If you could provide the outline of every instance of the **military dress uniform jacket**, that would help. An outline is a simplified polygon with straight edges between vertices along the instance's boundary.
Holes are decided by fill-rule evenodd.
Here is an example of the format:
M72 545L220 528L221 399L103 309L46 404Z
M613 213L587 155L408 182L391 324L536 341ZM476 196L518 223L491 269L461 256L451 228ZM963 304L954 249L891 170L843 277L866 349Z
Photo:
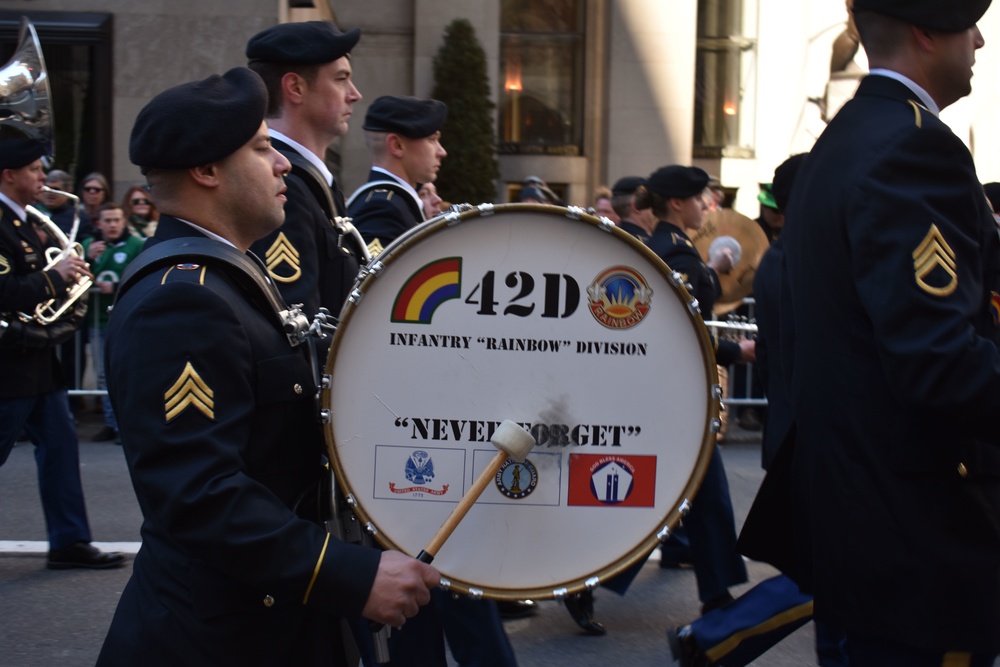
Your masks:
M379 551L336 541L319 524L299 518L292 509L300 495L320 479L323 444L314 401L313 372L301 348L292 348L273 318L219 266L190 264L181 259L138 280L121 297L111 314L105 355L110 396L119 420L127 463L143 515L142 544L97 665L341 665L337 616L358 617L366 601L380 560ZM202 235L175 218L163 217L146 248L168 239Z
M398 186L384 184L372 187L362 186L359 193L355 193L348 208L348 213L374 255L379 249L387 246L398 237L424 220L420 207L400 182ZM369 174L369 183L377 181L390 181L391 177L386 173L372 170Z
M66 294L67 285L55 269L44 270L46 263L43 245L38 236L33 224L24 222L4 203L0 201L0 313L32 312L38 304ZM0 366L3 370L3 380L0 384L0 399L29 397L64 388L65 384L56 354L56 347L42 348L25 347L0 335Z
M302 304L302 309L310 319L324 306L333 316L338 315L353 286L362 260L357 252L333 224L305 179L310 177L295 170L284 177L286 185L285 223L280 228L252 245L251 250L263 260L287 304ZM272 139L272 146L285 156L299 156L294 148L276 139ZM341 196L335 182L333 196L338 216L346 216ZM327 188L325 183L316 186Z
M1000 309L1000 238L967 148L906 86L887 77L869 76L824 132L798 173L787 215L794 223L784 232L787 274L793 318L792 387L797 434L794 469L795 503L806 511L800 518L807 553L805 583L815 594L816 616L851 632L930 650L1000 652L1000 428L1000 355L997 350Z
M681 274L692 296L698 301L703 318L708 319L713 318L714 303L721 294L721 286L715 271L705 264L695 246L680 228L668 222L660 221L647 243L651 250L655 253L673 270ZM739 361L741 354L740 346L732 341L719 339L712 333L712 339L715 346L716 363L721 366L728 366Z
M755 272L753 283L753 292L758 333L755 348L755 367L767 398L767 409L762 441L762 464L765 469L769 468L778 450L788 437L793 425L792 401L787 386L781 344L780 304L783 254L783 241L779 237L764 254Z

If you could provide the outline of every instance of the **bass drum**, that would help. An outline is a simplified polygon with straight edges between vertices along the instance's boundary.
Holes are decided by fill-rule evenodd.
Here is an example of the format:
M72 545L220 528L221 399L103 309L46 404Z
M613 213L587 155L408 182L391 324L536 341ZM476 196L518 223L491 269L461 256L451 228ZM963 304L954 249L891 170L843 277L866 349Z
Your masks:
M367 265L343 311L327 359L328 388L323 391L328 449L342 493L381 545L417 556L495 453L489 439L504 418L522 424L535 438L536 446L523 464L508 460L433 560L454 591L496 599L557 598L608 579L646 556L679 518L707 468L718 426L719 397L712 344L691 297L665 264L631 236L580 209L530 204L486 205L440 216L409 231Z

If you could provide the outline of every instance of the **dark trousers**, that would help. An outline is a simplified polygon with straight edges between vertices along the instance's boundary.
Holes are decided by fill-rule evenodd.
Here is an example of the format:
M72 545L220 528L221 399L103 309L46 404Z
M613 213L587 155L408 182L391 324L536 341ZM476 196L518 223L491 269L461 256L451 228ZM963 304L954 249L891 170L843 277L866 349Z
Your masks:
M445 667L447 663L444 642L445 638L457 663L462 667L516 667L517 663L510 643L502 624L496 603L491 600L475 600L465 596L454 597L445 590L434 589L430 603L424 607L399 630L392 630L389 642L391 667ZM367 620L361 619L362 632L355 634L364 666L369 667L375 666Z
M0 399L0 466L6 461L20 432L25 430L34 446L40 492L46 523L50 549L60 549L80 541L89 542L91 538L86 512L80 476L78 442L74 422L69 410L67 390L59 390L25 398Z
M691 631L700 650L716 665L723 667L741 667L748 664L812 619L813 603L811 596L800 592L798 586L783 574L761 582L742 595L727 607L714 610L691 623ZM848 663L842 649L843 636L822 623L816 626L817 663L823 667L846 667Z
M997 656L956 651L949 652L927 651L897 644L887 641L848 633L846 639L846 647L851 667L992 667Z
M700 601L706 602L726 595L730 586L747 582L747 574L744 562L737 549L735 523L730 493L720 450L716 444L700 488L692 503L692 508L683 521L689 538L691 557L696 576Z

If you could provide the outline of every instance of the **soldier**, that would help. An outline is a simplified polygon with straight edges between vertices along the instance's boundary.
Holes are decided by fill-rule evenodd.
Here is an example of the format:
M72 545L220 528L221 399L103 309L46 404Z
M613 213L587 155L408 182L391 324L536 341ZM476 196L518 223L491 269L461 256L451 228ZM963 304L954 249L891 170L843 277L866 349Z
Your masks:
M421 184L435 181L442 160L447 154L440 142L441 131L447 115L447 105L437 100L400 96L382 96L375 100L367 111L363 127L366 132L366 143L372 158L369 180L351 196L348 206L349 213L367 243L371 254L375 255L404 232L425 219L418 191Z
M260 74L268 89L267 123L273 146L289 160L293 167L286 179L287 186L284 225L253 244L252 250L263 259L287 304L301 304L310 318L322 307L337 316L352 287L361 262L367 259L362 241L347 220L343 196L324 159L327 148L338 138L346 134L353 104L362 98L353 82L350 52L360 39L360 28L343 33L328 21L277 24L253 36L245 47L250 69Z
M331 537L306 499L323 479L323 439L316 412L314 366L303 345L293 347L283 327L287 308L248 246L281 226L289 162L271 147L264 119L267 92L261 79L247 68L240 68L162 92L139 113L129 141L130 158L144 172L161 215L156 232L124 277L109 324L107 365L111 399L119 419L126 459L143 516L142 544L98 661L98 665L146 665L347 664L339 618L360 616L397 627L416 614L440 580L436 570L400 553L347 544Z
M977 25L991 1L854 0L854 19L872 69L853 97L829 124L798 172L788 209L781 305L782 342L793 405L795 437L781 528L798 541L780 552L793 566L785 570L814 596L816 618L844 629L850 665L991 665L1000 648L1000 437L990 417L1000 411L1000 244L997 227L967 147L938 117L938 112L971 92L972 65L985 40Z
M32 335L32 324L24 325L15 317L0 317L0 361L4 380L0 388L0 466L6 461L22 429L35 446L41 496L49 542L47 566L51 569L78 568L102 569L124 565L125 557L118 553L103 553L92 545L80 476L78 440L69 406L65 379L55 352L59 343L73 334L79 323L58 322L40 329L38 338ZM33 312L38 304L65 297L68 288L82 275L92 277L85 260L72 254L46 269L44 247L25 207L34 203L46 179L41 160L46 151L42 144L9 131L0 142L0 313Z

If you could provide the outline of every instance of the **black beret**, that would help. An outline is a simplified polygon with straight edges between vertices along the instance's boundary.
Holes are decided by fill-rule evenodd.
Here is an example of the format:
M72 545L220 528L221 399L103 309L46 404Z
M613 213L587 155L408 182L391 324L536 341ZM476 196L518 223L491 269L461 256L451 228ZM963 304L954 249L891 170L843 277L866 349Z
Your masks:
M996 182L992 182L983 185L984 191L993 211L1000 210L1000 183Z
M796 174L806 157L807 153L801 153L790 157L775 169L771 190L777 209L783 213L787 206L791 193Z
M9 136L0 136L0 169L17 169L27 166L48 153L46 145L39 141L26 137L15 131L11 131Z
M381 96L372 103L366 112L363 129L369 131L396 133L409 138L422 138L430 136L441 130L447 116L447 107L442 101L405 96Z
M649 191L665 198L675 198L682 199L701 194L707 186L710 176L703 170L696 167L687 167L679 165L670 165L659 169L649 176L646 186Z
M133 127L129 144L129 158L145 174L151 169L185 169L218 161L232 154L252 138L263 122L267 99L266 89L260 77L248 68L233 68L223 75L213 75L203 80L180 85L162 92L152 99L140 112Z
M251 63L260 61L280 63L319 64L332 62L348 54L359 40L361 32L359 28L355 28L345 33L341 32L334 24L328 21L309 21L278 24L259 32L249 40L246 49L246 56Z
M646 179L636 176L627 176L616 181L612 187L612 196L632 195L640 185L646 185Z
M973 27L985 13L992 0L855 0L852 8L855 13L867 11L883 14L920 27L945 32L959 32Z

